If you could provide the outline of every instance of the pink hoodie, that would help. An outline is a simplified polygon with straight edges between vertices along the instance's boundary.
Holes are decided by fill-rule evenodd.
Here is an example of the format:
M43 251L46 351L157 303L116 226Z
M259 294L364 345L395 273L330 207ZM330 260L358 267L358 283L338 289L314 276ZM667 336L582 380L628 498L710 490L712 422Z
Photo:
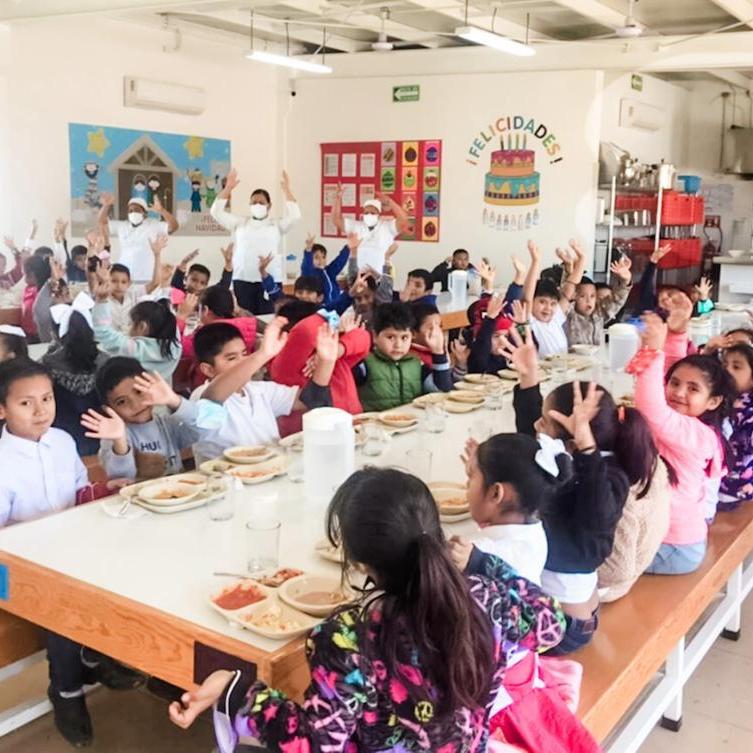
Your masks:
M665 365L669 366L687 354L687 336L670 334L663 352L641 348L626 369L636 376L635 404L647 421L660 454L671 465L678 477L678 482L671 490L670 526L663 543L674 545L700 544L707 539L706 506L707 489L710 483L718 484L723 472L723 449L716 431L697 418L683 415L672 409L666 402L664 381Z

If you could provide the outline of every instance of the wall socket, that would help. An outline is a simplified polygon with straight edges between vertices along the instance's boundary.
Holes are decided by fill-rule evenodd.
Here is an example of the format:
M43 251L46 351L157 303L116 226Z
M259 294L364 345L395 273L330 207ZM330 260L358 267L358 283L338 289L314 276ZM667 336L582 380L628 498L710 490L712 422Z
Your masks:
M706 215L704 222L704 228L719 228L721 221L721 217L718 215Z

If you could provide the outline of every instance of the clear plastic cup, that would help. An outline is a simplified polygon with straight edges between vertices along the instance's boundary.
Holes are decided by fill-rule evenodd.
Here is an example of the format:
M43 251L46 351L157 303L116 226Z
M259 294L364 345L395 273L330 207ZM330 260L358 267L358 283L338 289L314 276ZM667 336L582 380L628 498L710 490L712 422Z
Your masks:
M430 450L422 448L413 448L406 451L406 461L407 467L411 473L427 483L431 481L432 453Z
M261 518L246 523L247 556L247 571L252 575L277 569L279 565L279 546L281 525L280 521L272 518Z
M239 493L243 488L242 482L238 479L222 473L213 473L210 477L208 485L211 496L206 505L210 520L215 521L226 521L232 519L235 513L236 499Z

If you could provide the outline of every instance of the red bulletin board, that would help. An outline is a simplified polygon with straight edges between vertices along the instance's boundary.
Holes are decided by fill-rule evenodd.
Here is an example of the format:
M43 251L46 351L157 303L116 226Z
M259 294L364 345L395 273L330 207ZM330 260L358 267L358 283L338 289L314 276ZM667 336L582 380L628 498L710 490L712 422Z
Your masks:
M338 235L332 220L332 210L337 184L341 183L344 189L342 212L344 218L358 219L363 202L379 193L388 194L406 210L411 220L410 230L399 239L432 242L439 242L439 227L442 148L440 140L407 140L399 141L332 143L321 144L321 236L334 238Z

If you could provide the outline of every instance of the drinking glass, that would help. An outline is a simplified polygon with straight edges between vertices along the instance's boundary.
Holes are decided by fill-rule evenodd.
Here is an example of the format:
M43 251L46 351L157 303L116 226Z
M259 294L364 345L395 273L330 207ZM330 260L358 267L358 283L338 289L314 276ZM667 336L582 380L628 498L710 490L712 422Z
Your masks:
M427 405L425 409L424 422L425 430L430 433L442 433L446 427L446 413L441 405Z
M406 451L406 459L407 467L411 473L427 483L431 480L432 452L429 450L421 448L413 448Z
M484 442L492 436L494 432L493 424L489 418L480 417L473 421L471 425L468 428L468 437L480 443Z
M277 569L279 565L279 544L281 524L279 520L267 518L246 522L247 556L247 571L252 575Z
M211 521L226 521L232 519L234 515L236 498L239 492L243 488L241 480L222 473L212 473L209 480L208 485L211 496L206 505Z
M303 450L302 446L295 446L291 445L286 448L287 472L289 480L295 483L303 482L304 478L303 459Z
M365 437L363 448L364 455L371 457L379 456L383 452L384 446L384 435L380 426L373 422L367 422L362 425Z
M493 386L488 391L486 406L489 410L494 411L502 410L504 406L504 393L501 386Z

